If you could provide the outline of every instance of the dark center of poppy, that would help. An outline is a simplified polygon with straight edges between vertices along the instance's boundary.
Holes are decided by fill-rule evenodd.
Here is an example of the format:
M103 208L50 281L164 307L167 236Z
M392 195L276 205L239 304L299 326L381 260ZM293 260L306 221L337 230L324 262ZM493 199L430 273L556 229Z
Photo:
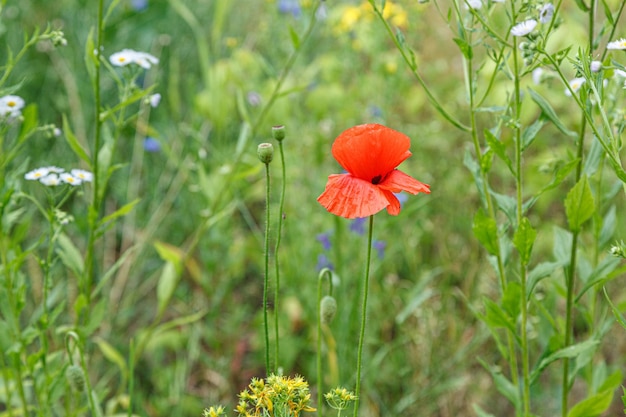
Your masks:
M371 181L373 185L374 184L379 184L381 182L382 176L380 175L376 175L378 176L373 177Z

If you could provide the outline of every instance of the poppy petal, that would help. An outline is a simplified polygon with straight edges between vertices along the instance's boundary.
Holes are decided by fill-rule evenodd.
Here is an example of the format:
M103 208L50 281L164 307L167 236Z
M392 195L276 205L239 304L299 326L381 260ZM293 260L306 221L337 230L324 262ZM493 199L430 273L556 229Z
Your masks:
M331 213L342 217L351 219L359 217L367 217L376 213L389 205L389 198L385 193L389 193L395 198L392 193L388 192L369 182L355 177L350 174L337 174L330 175L324 192L318 197L317 201Z
M405 191L412 194L425 193L430 193L430 186L419 181L399 170L394 170L390 172L378 186L382 189L397 193L401 191Z
M333 155L340 165L355 177L371 182L377 177L383 177L411 155L410 149L410 138L402 133L378 124L364 124L347 129L337 137L332 147Z
M388 204L386 208L388 213L388 214L396 216L400 213L401 205L399 200L392 192L384 189L382 190L388 202Z

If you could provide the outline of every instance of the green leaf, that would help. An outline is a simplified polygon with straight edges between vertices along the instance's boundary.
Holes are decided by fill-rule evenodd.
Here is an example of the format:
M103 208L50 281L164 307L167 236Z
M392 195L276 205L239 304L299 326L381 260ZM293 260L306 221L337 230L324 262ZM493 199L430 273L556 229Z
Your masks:
M481 208L474 217L473 226L472 226L474 234L478 240L485 248L489 254L496 255L499 251L498 243L497 226L496 222L494 219L487 216Z
M113 363L117 366L121 373L123 378L126 379L128 374L128 369L124 357L111 345L106 341L100 337L96 337L95 341L103 355L106 359Z
M491 150L493 150L498 157L506 164L512 174L515 175L512 162L508 155L506 153L506 149L504 144L492 133L488 129L484 129L484 135L486 140Z
M543 279L549 277L552 273L558 269L563 267L565 265L561 262L544 262L535 266L529 273L527 279L527 292L526 296L528 301L533 291L535 286Z
M586 5L583 0L575 0L575 1L577 5L582 11L586 13L589 12L590 9L589 6Z
M516 231L514 237L513 242L520 255L521 260L524 265L528 265L534 242L537 234L535 230L531 225L529 220L525 217L521 221L521 222Z
M515 331L515 325L514 321L507 312L503 309L496 303L489 299L485 297L483 301L485 308L485 313L482 318L488 326L495 328L505 328L514 333Z
M626 320L620 311L613 303L608 295L606 288L604 286L603 291L606 299L618 323L625 329L626 329Z
M583 176L575 186L569 192L565 200L565 208L568 221L571 231L575 232L579 231L583 223L589 219L593 214L595 210L595 202L586 176Z
M63 115L63 127L64 135L70 147L78 157L88 164L91 170L91 160L85 149L81 145L72 131L67 118L66 115Z
M298 35L294 28L291 25L289 28L290 38L295 50L298 50L300 46L300 40Z
M598 243L599 247L602 247L608 243L612 238L617 226L616 210L616 206L612 205L604 217L602 223L602 227L599 235L599 239Z
M574 301L578 302L583 295L591 288L600 283L609 281L614 276L613 272L621 263L621 258L610 256L604 258L584 280L585 284L576 297Z
M557 360L567 358L574 358L582 354L586 354L590 351L595 351L600 341L593 339L589 339L589 340L563 348L556 351L541 360L531 374L531 384L539 377L541 373L548 365Z
M138 204L140 200L139 197L133 201L124 205L114 212L108 215L101 219L99 227L104 227L108 223L120 217L125 215L131 211L134 207L134 206Z
M495 385L499 392L505 397L514 405L515 409L519 409L521 405L519 394L519 391L515 385L510 381L496 368L489 365L481 359L479 357L479 361L483 366L484 368L489 371L493 379Z
M596 417L602 414L610 407L613 397L613 390L606 390L583 400L572 407L566 417Z
M467 60L471 60L473 56L473 51L471 46L466 40L459 38L454 38L453 40L458 46L460 50L463 55Z
M173 262L166 262L159 279L157 287L158 315L159 316L164 312L172 296L179 281L180 275L177 268Z
M544 125L545 123L543 119L539 119L531 125L526 128L522 133L521 141L522 145L522 152L535 140L537 134Z
M58 235L57 242L59 246L56 251L64 265L70 269L77 276L82 276L84 268L84 263L83 258L80 252L73 243L64 233Z
M552 122L555 126L559 130L564 134L568 136L575 137L576 133L572 131L567 129L563 123L561 122L556 113L548 102L538 93L532 89L529 88L530 95L533 100L539 106L542 111L542 114Z
M504 293L502 297L502 307L515 322L520 313L521 309L521 283L513 281L508 284Z

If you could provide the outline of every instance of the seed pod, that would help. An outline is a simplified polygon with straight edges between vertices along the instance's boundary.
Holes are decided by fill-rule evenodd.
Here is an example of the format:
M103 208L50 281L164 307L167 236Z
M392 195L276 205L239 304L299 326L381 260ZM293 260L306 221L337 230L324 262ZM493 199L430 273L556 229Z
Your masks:
M336 299L331 296L324 296L321 301L320 304L321 319L322 323L326 324L330 324L334 318L337 310L337 304Z

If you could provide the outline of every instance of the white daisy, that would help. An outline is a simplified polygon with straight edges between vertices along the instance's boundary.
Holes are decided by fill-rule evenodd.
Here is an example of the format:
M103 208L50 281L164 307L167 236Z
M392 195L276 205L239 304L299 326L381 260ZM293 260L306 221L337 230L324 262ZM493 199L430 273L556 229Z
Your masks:
M80 169L72 169L71 171L71 175L80 180L86 182L91 182L93 179L93 175L91 172Z
M579 77L571 80L569 83L571 89L575 93L577 93L585 82L585 78L581 77ZM565 89L565 93L567 96L571 96L572 94L569 89Z
M0 116L6 116L15 117L21 115L21 110L25 104L24 100L20 97L15 95L8 95L6 96L0 97Z
M131 49L123 49L122 51L112 54L109 59L112 65L119 66L125 66L135 62L137 52Z
M622 50L626 49L626 38L621 38L621 39L607 43L607 49L612 50Z
M48 186L58 186L61 182L58 175L55 173L50 173L44 177L40 178L40 182L45 185Z
M72 175L68 173L61 173L60 176L61 181L74 186L80 185L83 181L81 179Z
M65 169L59 167L53 166L47 166L49 167L45 167L48 171L50 173L61 173L65 172Z
M511 32L510 30L511 35L519 37L527 35L532 32L537 25L537 21L534 19L530 19L523 22L519 23L512 27Z
M158 58L157 58L152 55L148 53L142 52L136 52L135 58L134 62L138 65L145 69L149 69L153 65L157 65L159 62Z
M542 23L548 23L551 21L554 14L554 7L551 3L547 3L542 6L539 12L539 21Z
M39 180L49 174L49 169L44 167L42 167L33 170L25 174L24 177L27 180Z

